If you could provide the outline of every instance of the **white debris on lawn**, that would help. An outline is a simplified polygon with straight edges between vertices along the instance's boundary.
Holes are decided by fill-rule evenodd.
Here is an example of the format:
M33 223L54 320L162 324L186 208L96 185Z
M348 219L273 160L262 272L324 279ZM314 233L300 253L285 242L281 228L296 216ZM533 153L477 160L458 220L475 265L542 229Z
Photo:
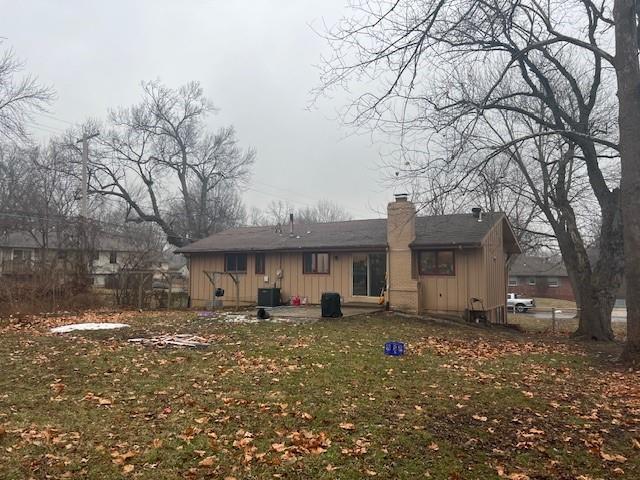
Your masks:
M50 331L53 333L66 333L74 331L99 330L104 330L117 329L129 327L129 324L117 323L79 323L75 324L65 325L53 328Z
M127 341L131 343L136 343L148 346L162 347L169 346L183 347L204 348L209 346L205 338L189 334L176 334L174 335L164 335L148 338L132 338Z
M224 312L219 319L219 320L226 323L257 323L262 321L258 319L245 314L234 314Z

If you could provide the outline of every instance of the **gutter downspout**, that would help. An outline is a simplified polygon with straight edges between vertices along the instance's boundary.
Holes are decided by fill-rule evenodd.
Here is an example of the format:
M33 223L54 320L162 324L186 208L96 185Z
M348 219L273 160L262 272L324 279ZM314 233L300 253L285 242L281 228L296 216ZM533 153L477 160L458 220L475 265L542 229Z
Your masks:
M386 295L387 293L386 310L389 311L390 309L390 282L391 284L390 277L391 268L390 259L390 249L387 243L386 250L386 276L385 274L386 280Z

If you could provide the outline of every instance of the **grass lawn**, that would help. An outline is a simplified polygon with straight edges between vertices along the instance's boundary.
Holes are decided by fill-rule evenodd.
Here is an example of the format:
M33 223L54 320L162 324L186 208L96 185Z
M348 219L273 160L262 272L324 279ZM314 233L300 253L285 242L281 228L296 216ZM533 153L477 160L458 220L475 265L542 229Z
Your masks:
M542 308L548 310L553 307L561 309L563 308L568 309L576 309L576 303L573 301L551 298L536 297L535 300L537 308Z
M244 325L224 324L188 313L125 314L128 330L51 335L44 326L0 322L0 479L121 479L277 478L294 479L426 478L441 479L578 479L640 478L640 373L621 370L612 360L618 345L608 346L602 351L560 339L499 329L453 326L379 314L300 325L265 323ZM207 350L163 349L127 344L128 337L170 332L199 334L212 344ZM402 357L383 356L383 344L387 339L409 342L408 353Z

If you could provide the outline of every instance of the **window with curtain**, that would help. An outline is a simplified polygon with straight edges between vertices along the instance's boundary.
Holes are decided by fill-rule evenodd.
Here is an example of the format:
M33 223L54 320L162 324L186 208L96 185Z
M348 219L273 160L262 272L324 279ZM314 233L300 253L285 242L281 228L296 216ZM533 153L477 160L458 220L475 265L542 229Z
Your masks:
M435 250L433 251L425 251L419 252L419 273L422 275L455 275L455 255L453 250Z
M329 259L329 253L303 253L303 273L308 274L327 274L330 272Z

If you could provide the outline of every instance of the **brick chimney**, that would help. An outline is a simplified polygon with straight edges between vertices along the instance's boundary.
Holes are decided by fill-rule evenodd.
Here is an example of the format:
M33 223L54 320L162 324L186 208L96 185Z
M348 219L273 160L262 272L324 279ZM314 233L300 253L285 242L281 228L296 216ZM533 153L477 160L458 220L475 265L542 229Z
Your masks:
M418 281L412 277L412 252L409 245L415 240L415 224L416 210L414 204L408 200L408 194L395 194L395 201L388 204L387 213L388 272L388 300L391 308L408 312L417 313L419 308L418 291Z

